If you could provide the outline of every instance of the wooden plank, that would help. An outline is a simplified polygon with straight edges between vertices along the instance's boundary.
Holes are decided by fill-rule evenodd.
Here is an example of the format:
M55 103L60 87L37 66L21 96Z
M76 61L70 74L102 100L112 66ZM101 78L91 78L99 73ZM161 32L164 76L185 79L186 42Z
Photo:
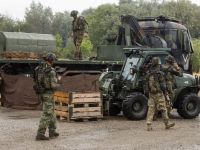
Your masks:
M87 112L101 111L101 107L85 107L81 108L73 108L73 112L84 112L89 111Z
M65 102L59 102L59 104L62 108L64 106L68 106L70 105Z
M61 110L62 106L61 108L60 105L55 105L55 109L57 110Z
M72 96L72 98L87 98L85 97L90 98L100 97L100 93L73 93Z
M57 101L57 96L54 96L54 100Z
M101 112L75 112L77 113L73 113L71 117L86 117L89 116L87 117L94 116L102 116Z
M59 101L68 103L69 102L69 98L59 97L57 97L57 101Z
M61 109L63 111L68 111L69 109L69 107L67 106L62 106Z
M69 93L56 92L55 91L54 96L63 97L67 97L68 98L69 97Z
M74 98L72 101L72 103L95 103L93 102L97 103L95 102L101 102L101 99L99 98Z
M60 115L61 113L61 111L55 110L56 115Z
M68 114L70 113L66 112L61 111L60 114L60 116L63 116L68 117L70 115Z

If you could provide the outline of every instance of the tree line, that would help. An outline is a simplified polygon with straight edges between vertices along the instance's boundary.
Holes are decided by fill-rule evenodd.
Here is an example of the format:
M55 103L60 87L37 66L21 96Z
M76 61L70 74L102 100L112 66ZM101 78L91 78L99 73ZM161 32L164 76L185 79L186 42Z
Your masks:
M198 22L200 19L200 7L193 3L189 0L178 0L180 1L172 0L120 0L118 5L114 4L103 4L96 8L88 8L78 14L85 17L89 25L89 30L88 37L84 39L81 46L85 60L88 56L96 55L96 50L98 45L107 44L106 39L109 34L117 33L117 25L121 23L121 15L132 15L139 18L144 17L155 17L161 15L175 18L179 20L188 28L193 39L194 49L195 53L195 57L193 57L194 70L197 71L200 65L198 63L200 51L197 45L199 45L200 29L200 23ZM25 9L25 17L24 21L11 19L12 17L0 14L0 30L10 32L24 32L33 33L52 34L57 38L58 55L60 58L67 59L72 59L74 54L75 47L71 35L72 31L71 29L72 17L70 17L70 12L66 11L53 13L51 7L45 7L40 3L35 3L33 0L29 7Z

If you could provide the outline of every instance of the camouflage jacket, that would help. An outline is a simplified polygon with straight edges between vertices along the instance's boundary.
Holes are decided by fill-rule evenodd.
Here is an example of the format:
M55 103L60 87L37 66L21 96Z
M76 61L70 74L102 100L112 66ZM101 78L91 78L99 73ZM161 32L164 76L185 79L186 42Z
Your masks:
M150 92L153 93L159 93L163 92L166 93L166 85L165 81L164 74L161 70L160 72L160 66L152 66L147 73L146 78L146 88L145 90Z
M170 81L170 82L174 83L174 79L175 81L174 76L174 75L177 76L182 77L183 76L183 72L181 68L179 66L179 69L176 69L173 65L173 64L168 63L164 65L162 65L162 69L161 69L165 74L165 79L166 81Z
M55 91L55 90L61 85L57 84L57 75L55 71L51 66L46 63L44 63L42 67L42 69L46 70L45 71L44 78L44 84L46 89L49 90Z
M84 17L80 16L79 16L77 20L73 20L72 23L72 31L75 32L81 31L87 33L88 31L88 24Z

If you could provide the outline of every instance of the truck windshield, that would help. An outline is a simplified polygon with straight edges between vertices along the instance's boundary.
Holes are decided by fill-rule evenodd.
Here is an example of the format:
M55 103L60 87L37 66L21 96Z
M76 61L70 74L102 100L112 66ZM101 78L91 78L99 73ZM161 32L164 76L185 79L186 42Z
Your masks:
M131 64L129 63L132 63L132 66L137 65L138 61L139 61L140 55L132 55L128 58L127 59L126 63L122 72L121 79L122 80L129 80L133 81L135 77L135 75L131 75L130 72Z

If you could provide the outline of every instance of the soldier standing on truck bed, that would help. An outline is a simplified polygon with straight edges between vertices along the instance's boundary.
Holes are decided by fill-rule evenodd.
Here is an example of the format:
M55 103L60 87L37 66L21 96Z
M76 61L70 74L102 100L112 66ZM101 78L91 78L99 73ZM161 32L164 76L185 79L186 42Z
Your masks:
M146 77L146 83L145 94L149 93L149 98L148 103L149 109L148 107L147 122L147 131L152 131L152 125L153 117L155 113L156 108L157 109L161 112L164 124L165 124L166 129L170 129L169 128L174 126L176 124L174 123L170 123L169 120L166 107L165 98L163 94L168 95L166 88L166 85L165 80L163 75L164 75L162 71L160 71L160 61L159 57L154 57L152 60L152 65L149 70Z
M78 14L78 11L74 10L73 10L70 15L75 19L72 22L72 31L73 31L72 35L74 38L74 43L76 47L76 49L74 59L77 60L83 60L81 49L81 44L84 36L85 37L86 37L88 32L88 24L84 17L76 15Z
M43 108L43 112L40 121L39 127L37 133L36 140L49 140L50 137L51 138L58 137L59 135L60 134L56 132L56 118L55 109L54 92L59 86L59 84L57 84L58 78L57 80L57 75L55 71L52 67L53 64L55 60L57 60L56 56L52 53L47 53L44 57L45 63L40 66L36 67L34 74L34 79L36 83L36 85L34 88L36 92L39 96L39 100L42 102ZM49 138L47 136L46 138L45 134L47 127L49 130Z
M170 102L166 101L166 105L168 113L168 117L170 115L171 109L172 108L169 103L171 103L173 99L173 85L175 81L174 76L174 75L177 76L182 77L183 75L182 69L179 67L177 63L175 63L175 60L173 56L170 55L165 58L165 59L167 63L168 64L162 65L162 71L164 72L165 76L165 80L167 87L167 88L169 95Z

